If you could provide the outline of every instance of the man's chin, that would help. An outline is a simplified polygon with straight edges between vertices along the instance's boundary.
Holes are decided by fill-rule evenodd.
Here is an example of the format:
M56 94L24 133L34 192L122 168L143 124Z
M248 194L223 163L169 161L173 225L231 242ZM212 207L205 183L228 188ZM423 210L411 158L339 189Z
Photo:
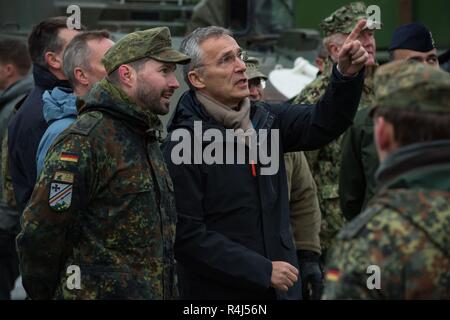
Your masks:
M160 112L157 114L162 115L166 115L170 110L170 102L166 103L161 103L160 108L159 107Z
M240 100L246 99L245 98L250 96L250 91L248 90L242 90L236 94L235 97Z

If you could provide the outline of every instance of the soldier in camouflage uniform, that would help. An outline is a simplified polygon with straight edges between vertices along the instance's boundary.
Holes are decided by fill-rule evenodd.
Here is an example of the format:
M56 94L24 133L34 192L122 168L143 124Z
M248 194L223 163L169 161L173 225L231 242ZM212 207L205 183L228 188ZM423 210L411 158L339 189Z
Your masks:
M358 111L354 119L354 123L343 135L341 147L341 159L339 177L339 194L340 206L343 214L346 219L350 220L363 211L368 202L375 195L375 173L379 165L378 157L373 139L373 122L370 114L371 108L363 108ZM389 48L389 53L391 61L407 60L415 60L439 68L439 62L437 56L437 50L431 33L426 27L419 23L413 23L400 26L394 31Z
M328 299L354 298L359 299L450 299L450 181L450 75L433 67L414 62L399 61L380 67L375 76L375 91L376 97L374 113L375 141L381 165L377 173L378 192L368 205L367 209L342 229L332 250L329 261L324 297ZM370 265L379 267L379 272L367 271Z
M109 76L95 85L80 108L80 113L76 122L59 136L50 149L31 199L23 215L22 230L17 240L24 286L30 297L35 299L171 299L177 294L173 246L175 238L176 215L173 196L173 187L162 157L158 142L161 124L156 114L164 114L168 112L170 96L179 85L174 74L176 63L187 63L191 59L171 48L170 34L168 28L156 28L129 34L116 43L106 54L102 61ZM80 288L76 286L76 281L69 287L70 266L80 267Z
M323 258L333 239L344 223L344 218L339 207L338 182L341 136L321 149L313 151L305 152L311 170L318 189L319 202L322 215L322 220L320 236ZM327 18L323 20L320 26L324 34L324 45L329 52L329 56L325 63L324 72L304 89L294 100L294 104L315 104L323 94L330 81L330 77L333 64L337 62L337 55L345 38L351 31L356 22L366 17L366 6L361 2L355 2L340 8L334 12ZM366 67L366 75L359 109L370 106L373 96L372 76L375 68L375 42L372 30L365 28L358 39L370 55Z

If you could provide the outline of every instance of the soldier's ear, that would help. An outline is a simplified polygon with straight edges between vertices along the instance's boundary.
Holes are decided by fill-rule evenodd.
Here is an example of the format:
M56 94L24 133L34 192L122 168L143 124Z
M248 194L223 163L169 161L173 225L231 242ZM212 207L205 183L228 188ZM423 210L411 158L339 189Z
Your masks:
M376 116L374 119L374 136L377 149L379 155L380 161L383 161L385 157L393 151L398 148L398 144L395 138L395 134L394 127L391 122L386 121L384 117L380 116Z
M204 79L201 74L198 70L193 70L188 73L188 79L193 86L198 89L202 89L205 87L205 83Z
M124 85L128 87L132 87L134 84L136 76L135 70L128 65L121 65L118 69L119 76L121 81Z

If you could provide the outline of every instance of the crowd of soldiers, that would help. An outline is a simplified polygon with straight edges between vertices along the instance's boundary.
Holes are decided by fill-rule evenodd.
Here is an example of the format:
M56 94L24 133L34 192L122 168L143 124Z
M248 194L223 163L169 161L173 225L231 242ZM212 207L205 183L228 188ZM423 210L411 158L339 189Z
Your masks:
M439 67L436 47L431 32L420 23L403 24L394 31L389 49L390 62L380 66L376 60L375 32L366 21L366 5L356 2L341 7L321 22L325 54L320 74L290 102L275 106L264 101L264 89L267 76L258 69L258 59L247 57L228 30L218 26L198 27L185 37L179 50L172 48L170 29L162 27L130 33L115 43L108 32L69 29L63 17L48 18L32 28L27 45L16 39L0 39L0 137L2 141L0 195L0 299L8 299L19 274L29 299L431 299L450 299L450 75ZM229 154L218 155L219 162L196 161L200 155L222 143L238 153L238 140L202 140L198 147L198 136L212 129L218 136L231 128L237 132L270 132L263 137L280 161L276 174L263 174L268 164L250 161L252 147L244 135L245 163L227 163ZM162 124L158 116L168 114L171 97L180 84L174 73L179 64L189 90L182 95L167 126L168 137L162 139ZM74 265L80 272L79 286L69 285ZM172 155L176 154L186 160L180 163ZM180 152L179 141L189 146Z

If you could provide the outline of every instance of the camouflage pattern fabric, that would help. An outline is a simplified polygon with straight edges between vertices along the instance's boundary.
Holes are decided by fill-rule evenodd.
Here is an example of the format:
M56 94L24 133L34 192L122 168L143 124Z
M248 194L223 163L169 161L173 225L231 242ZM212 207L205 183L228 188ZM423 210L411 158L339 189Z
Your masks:
M324 253L330 246L334 237L344 224L344 218L341 212L340 207L338 189L339 166L341 157L341 147L342 135L340 137L319 150L305 152L306 156L318 190L318 195L320 207L322 214L320 241ZM330 81L332 66L332 61L328 58L326 62L323 74L303 89L301 93L294 99L294 104L315 104L324 93ZM373 97L373 93L372 70L367 70L361 99L359 109L372 105Z
M248 57L246 61L245 62L246 68L246 72L245 72L249 80L256 78L260 78L266 80L268 79L266 75L261 72L259 68L260 63L258 59L254 57Z
M340 8L335 11L328 17L323 20L319 25L325 37L329 36L333 34L338 33L349 34L353 29L359 20L367 18L366 12L367 8L363 2L354 2Z
M103 80L94 86L84 105L76 122L61 135L50 149L30 201L23 215L22 230L17 240L24 286L31 299L170 299L177 295L173 246L175 238L176 215L173 194L173 186L160 151L157 135L161 124L156 115L151 116L140 107L132 103L121 90ZM81 289L69 289L67 283L69 275L66 271L70 265L79 266L81 273Z
M377 187L379 191L375 198L369 202L367 209L338 233L338 239L328 260L326 277L327 281L324 298L331 299L353 298L358 299L450 299L450 181L450 137L434 141L412 143L395 149L382 161L377 172ZM450 75L435 68L418 63L401 61L387 64L379 68L375 76L375 88L376 108L402 109L415 114L419 120L424 112L438 112L445 116L450 115ZM379 269L370 278L368 266L375 266ZM411 96L416 98L406 105L403 100L408 100Z
M375 84L376 100L374 104L376 108L402 109L414 112L449 112L450 108L450 76L447 72L413 61L397 61L382 66L375 74Z
M125 64L145 58L151 58L163 62L184 64L189 62L190 58L186 55L176 50L171 48L171 39L170 30L166 27L158 27L151 29L130 33L122 38L112 47L108 50L102 60L103 63L108 74L117 69L120 65Z
M450 299L450 239L448 233L450 226L450 192L440 192L399 189L387 191L376 198L365 211L345 227L339 235L334 250L328 259L330 263L327 269L324 299ZM369 289L367 285L368 278L367 267L374 264L380 268L380 289Z

